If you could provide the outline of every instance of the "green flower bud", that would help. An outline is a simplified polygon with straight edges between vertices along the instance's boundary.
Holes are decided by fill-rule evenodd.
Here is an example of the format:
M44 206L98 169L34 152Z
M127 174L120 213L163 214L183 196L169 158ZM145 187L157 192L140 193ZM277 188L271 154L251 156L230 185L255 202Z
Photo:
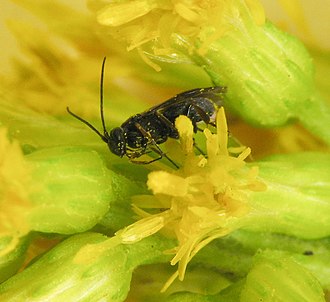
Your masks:
M73 236L58 245L20 273L0 285L0 301L7 301L29 300L38 301L102 301L124 301L130 286L132 273L136 266L144 264L168 261L169 257L164 255L163 251L173 246L171 242L154 236L141 241L133 245L122 245L114 241L112 248L110 245L114 238L109 239L103 235L95 233L86 233ZM107 244L107 248L103 248L103 244Z
M309 301L318 302L325 301L323 291L320 285L313 275L294 261L288 257L283 257L282 253L267 251L257 255L255 264L247 276L245 285L241 293L240 301L244 302L267 301L284 301L288 302L299 301Z
M228 236L215 241L200 251L192 261L192 266L202 267L200 266L212 267L216 271L222 271L226 277L226 273L230 273L232 279L239 279L241 280L225 288L215 295L200 295L193 293L178 293L170 295L165 302L199 301L204 302L218 301L225 302L233 302L240 301L241 292L250 286L254 289L260 288L267 277L267 274L261 273L258 279L250 280L248 284L245 277L255 274L255 267L262 261L263 265L275 266L279 263L288 261L297 268L289 273L283 283L283 287L287 285L285 282L297 280L299 286L303 286L307 282L311 281L310 286L307 287L307 291L314 287L315 294L323 294L319 287L321 283L323 290L328 290L330 286L329 279L329 239L317 240L302 240L292 237L282 235L263 232L259 233L244 231L236 231ZM281 284L280 280L275 281L277 275L269 283L273 286ZM288 295L296 295L294 286L292 289L288 289ZM275 268L274 273L281 274ZM285 266L280 269L291 269ZM194 288L186 289L195 292ZM186 276L189 277L189 271ZM289 301L285 299L282 301Z
M23 263L30 240L28 236L20 239L19 242L12 242L16 239L8 235L8 237L0 237L0 284L16 273ZM12 248L12 245L15 245L15 249Z
M109 184L112 178L115 174L106 169L103 162L98 154L94 151L90 151L86 149L74 147L59 147L37 151L31 154L26 157L32 166L34 186L30 195L31 207L27 220L32 230L43 232L68 234L85 231L91 228L102 218L109 208L109 202L111 195L111 188Z
M330 181L329 177L330 173L330 155L321 153L302 153L298 154L277 155L258 162L260 180L266 184L268 190L260 192L251 192L250 197L251 213L250 211L247 225L249 229L281 233L296 236L300 238L313 239L325 237L330 235Z
M253 258L255 254L262 250L270 250L280 252L287 257L288 256L307 269L315 276L322 286L324 290L330 290L330 273L329 269L330 257L330 242L328 238L316 240L304 240L289 236L266 232L253 232L240 230L234 232L228 236L214 242L200 251L192 261L192 265L205 265L208 267L214 267L214 269L225 273L229 272L237 278L245 277L247 273L251 270L253 263Z
M246 32L238 29L213 42L205 53L196 51L192 56L197 65L203 66L216 85L224 85L228 87L228 92L225 99L225 104L250 124L261 127L275 127L284 125L293 120L299 120L306 128L326 142L330 144L330 135L328 130L330 126L330 108L315 90L314 79L314 67L312 63L312 59L300 41L294 37L277 29L272 23L267 22L262 26L256 26L250 23L246 26ZM188 43L186 47L190 47Z
M215 84L228 86L226 104L248 122L258 126L269 127L280 126L295 118L299 117L300 111L303 106L308 106L310 98L314 91L314 84L313 80L314 70L311 58L300 41L276 28L272 23L267 22L262 26L257 26L249 23L246 27L247 33L239 30L234 30L220 39L213 42L206 53L201 55L196 54L196 61L209 73Z

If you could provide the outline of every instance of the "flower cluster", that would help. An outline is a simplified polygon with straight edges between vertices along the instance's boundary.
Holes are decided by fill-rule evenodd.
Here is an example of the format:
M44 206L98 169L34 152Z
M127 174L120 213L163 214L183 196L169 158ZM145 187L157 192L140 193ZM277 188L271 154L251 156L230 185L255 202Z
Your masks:
M9 28L17 39L22 55L15 57L13 67L0 76L0 301L164 301L271 301L285 297L286 301L324 301L324 293L330 292L330 219L330 157L328 152L330 143L330 107L325 98L330 97L328 81L329 57L316 49L313 38L307 39L314 48L313 59L299 39L281 30L267 19L259 0L88 0L87 7L61 1L44 0L35 5L34 0L16 0L14 4L26 8L28 12L19 11L17 6L7 14ZM201 87L219 86L227 88L214 122L195 134L190 119L181 115L175 122L180 140L168 139L159 146L178 169L174 169L161 160L145 165L137 165L110 152L106 144L94 133L67 114L67 106L99 130L99 66L104 55L109 63L104 76L104 114L107 131L120 125L129 117L169 98L179 91ZM303 13L296 0L289 4L280 1L296 24L304 28ZM167 278L163 291L174 283L164 296L158 292ZM21 15L35 14L38 19L17 17ZM153 158L152 147L143 156ZM223 106L228 114L230 138ZM10 0L5 0L1 9L5 10ZM315 78L313 61L316 60L317 72Z
M179 263L178 273L179 279L183 279L187 264L197 252L214 239L225 236L245 224L243 218L249 211L248 195L250 191L264 191L267 187L257 178L258 172L257 167L248 168L244 160L250 155L250 148L241 147L240 153L234 155L229 151L236 151L227 148L228 133L224 110L220 108L217 115L217 133L213 134L209 129L203 129L206 140L207 155L196 155L194 151L193 130L191 121L186 116L180 116L176 121L176 126L179 132L182 151L185 155L181 168L176 171L154 171L149 174L147 183L148 187L154 194L153 196L137 196L133 198L134 209L141 219L132 225L117 233L123 243L133 243L160 230L170 236L177 238L179 246L167 252L175 255L171 262L172 266ZM149 208L149 211L157 209L161 213L151 214L143 208Z
M157 40L159 43L158 53L167 54L171 45L172 34L174 33L203 41L202 43L208 44L226 33L227 30L236 27L238 20L242 20L242 6L245 14L251 14L253 21L260 25L265 22L265 17L263 8L258 1L242 1L239 3L233 0L227 1L189 1L184 0L176 1L159 1L137 0L135 1L112 1L97 11L97 19L100 24L114 28L115 29L111 32L121 39L125 39L128 44L128 50L137 48L150 41ZM209 35L209 31L212 31L212 36L206 39L205 34Z

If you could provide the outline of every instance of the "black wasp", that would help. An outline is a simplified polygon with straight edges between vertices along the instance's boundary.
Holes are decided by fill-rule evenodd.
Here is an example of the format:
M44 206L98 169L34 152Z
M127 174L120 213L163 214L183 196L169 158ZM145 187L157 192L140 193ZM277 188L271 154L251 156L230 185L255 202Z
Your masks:
M131 162L145 164L150 163L165 157L176 167L178 167L161 149L158 145L163 143L169 138L179 139L179 135L177 130L174 125L175 120L178 116L183 115L187 116L192 122L195 134L199 130L197 123L201 122L214 125L215 117L218 107L222 106L222 96L226 91L226 87L213 87L193 89L179 94L170 99L139 114L134 115L127 120L119 127L113 128L109 133L106 128L103 111L103 83L105 62L106 58L104 58L101 71L100 94L100 113L103 130L103 134L87 121L73 113L67 108L68 113L85 124L100 136L103 141L107 144L111 152L120 157L127 156ZM135 159L151 151L153 151L160 156L149 161L136 161Z

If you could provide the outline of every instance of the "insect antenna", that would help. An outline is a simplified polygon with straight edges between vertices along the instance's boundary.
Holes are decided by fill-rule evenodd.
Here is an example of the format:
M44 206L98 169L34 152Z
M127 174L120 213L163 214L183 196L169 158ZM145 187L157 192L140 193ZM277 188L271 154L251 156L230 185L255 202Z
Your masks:
M103 95L104 77L104 71L105 67L106 57L104 57L102 64L101 72L100 87L100 113L102 124L103 129L104 133L104 136L108 137L108 131L107 133L105 122L103 108Z
M90 123L86 120L72 112L69 108L69 107L66 108L68 113L86 125L98 135L99 135L104 142L108 143L108 133L106 129L103 111L103 91L104 73L104 69L105 65L106 57L104 57L101 70L100 89L100 113L104 134L103 134Z
M86 125L98 135L100 136L102 140L106 142L108 141L106 137L97 130L94 126L84 119L72 112L69 108L70 107L66 107L68 113Z

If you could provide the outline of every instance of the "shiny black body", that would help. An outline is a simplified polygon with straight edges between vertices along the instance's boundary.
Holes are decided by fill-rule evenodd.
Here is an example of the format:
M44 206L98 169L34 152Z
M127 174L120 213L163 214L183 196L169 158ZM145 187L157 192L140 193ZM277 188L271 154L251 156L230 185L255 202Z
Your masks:
M222 96L226 91L226 87L212 87L195 89L181 93L168 100L141 113L131 117L120 126L113 129L109 132L106 129L103 113L103 79L105 58L102 65L100 93L101 97L100 102L100 107L101 119L103 127L103 134L98 131L95 127L85 120L73 113L67 108L68 112L77 119L84 123L100 136L104 142L106 142L111 152L121 157L126 156L133 162L138 163L149 163L165 157L174 165L178 166L160 149L159 144L163 143L169 138L177 139L179 136L177 130L174 125L176 118L181 115L187 116L192 122L195 133L198 129L197 124L202 121L207 124L214 124L217 110L222 104ZM147 162L133 160L151 151L156 152L160 157Z
M210 87L206 88L195 89L181 93L170 99L146 111L131 117L120 126L123 132L125 144L123 153L116 154L120 156L126 155L130 158L136 158L146 153L149 147L154 147L165 142L169 138L179 139L177 130L174 125L176 118L181 115L187 116L192 122L195 132L198 130L197 123L204 121L207 124L214 123L214 118L218 107L221 106L221 95L226 90L222 87ZM112 151L116 152L115 147L111 147Z

